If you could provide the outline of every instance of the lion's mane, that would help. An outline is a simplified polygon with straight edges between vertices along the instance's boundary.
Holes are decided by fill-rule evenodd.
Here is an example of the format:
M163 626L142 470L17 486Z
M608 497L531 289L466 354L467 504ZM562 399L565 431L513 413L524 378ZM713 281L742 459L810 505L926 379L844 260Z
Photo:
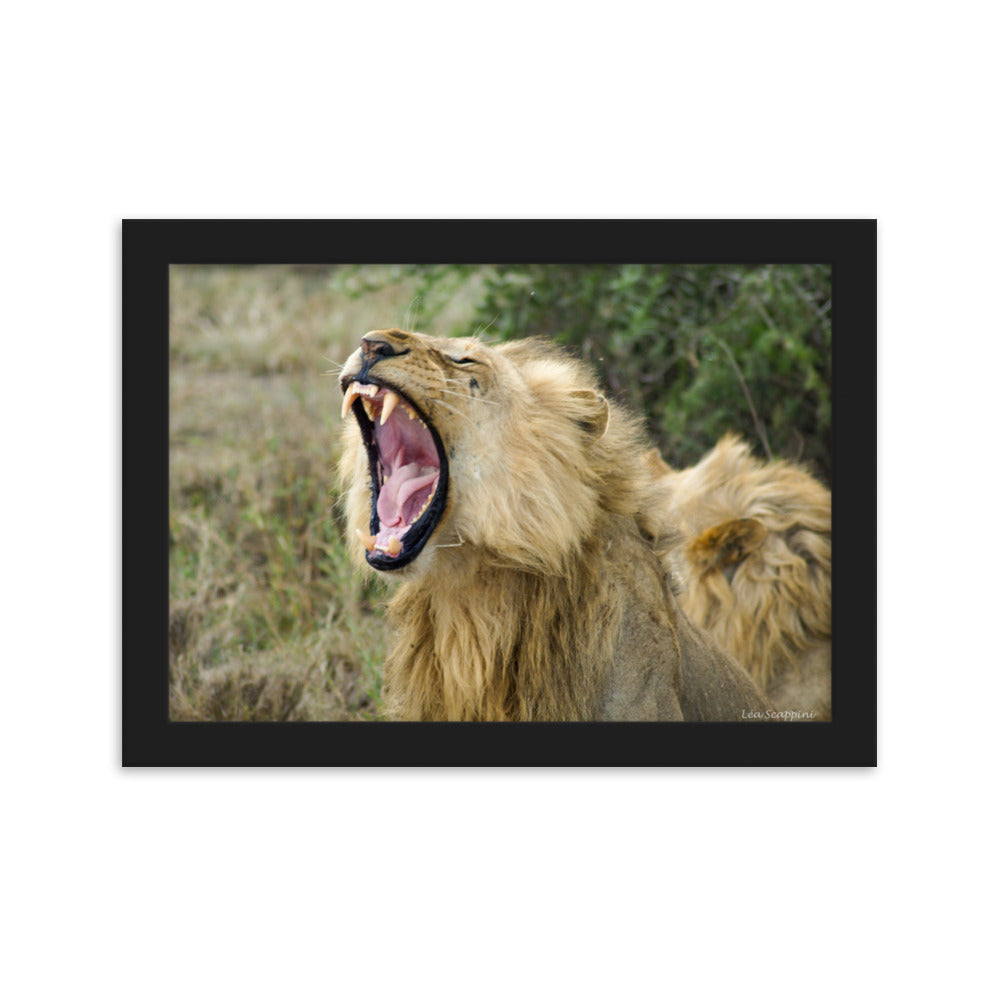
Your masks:
M820 721L831 718L831 493L804 469L784 460L765 462L753 456L746 443L728 434L694 467L675 471L651 454L648 465L659 478L662 524L679 532L664 561L680 588L680 604L692 621L705 629L752 674L777 708Z
M437 432L447 471L447 498L432 534L410 563L394 570L390 556L371 550L379 526L373 512L372 459L353 420L347 419L341 471L349 536L368 540L353 547L362 566L376 555L399 583L388 608L397 640L384 668L384 696L388 714L402 719L519 720L739 718L746 709L760 713L769 707L745 671L686 619L678 607L660 558L672 540L656 506L659 486L655 472L641 457L649 445L637 420L603 397L588 367L544 341L530 340L489 347L476 340L449 340L390 330L371 332L346 365L341 381L346 393L360 378L394 390Z

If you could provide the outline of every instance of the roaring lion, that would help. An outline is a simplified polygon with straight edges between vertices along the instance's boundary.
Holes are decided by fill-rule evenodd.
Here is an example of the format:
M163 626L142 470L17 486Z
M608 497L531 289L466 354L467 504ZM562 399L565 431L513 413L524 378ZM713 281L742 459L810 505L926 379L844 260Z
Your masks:
M345 513L359 563L400 581L388 609L398 637L384 667L384 698L388 716L408 720L733 720L767 718L771 707L745 670L681 612L658 554L654 475L641 456L647 446L637 421L602 397L588 368L545 341L527 340L491 348L474 339L443 339L392 329L367 333L341 374L346 437L340 472L346 490Z
M831 718L831 493L804 470L786 461L765 462L752 456L747 444L728 434L695 467L674 471L652 451L646 456L662 491L658 503L662 524L680 532L676 542L666 552L665 565L680 586L679 603L692 621L706 630L749 671L784 717L799 721L825 721Z

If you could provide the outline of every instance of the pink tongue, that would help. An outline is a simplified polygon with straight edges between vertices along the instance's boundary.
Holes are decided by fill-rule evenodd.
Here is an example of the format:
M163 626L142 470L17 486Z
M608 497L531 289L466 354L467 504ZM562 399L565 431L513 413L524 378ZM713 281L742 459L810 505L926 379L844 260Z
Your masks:
M395 468L382 486L378 497L377 508L381 529L407 527L403 513L404 504L418 491L432 484L438 475L435 471L420 476L420 467L416 462ZM399 532L397 537L403 533Z

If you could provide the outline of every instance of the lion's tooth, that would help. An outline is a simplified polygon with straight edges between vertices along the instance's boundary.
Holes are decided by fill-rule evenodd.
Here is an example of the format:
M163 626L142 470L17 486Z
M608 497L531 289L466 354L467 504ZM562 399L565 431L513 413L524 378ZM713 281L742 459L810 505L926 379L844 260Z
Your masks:
M390 555L394 556L398 555L402 547L401 543L397 537L392 536L389 541L386 550Z
M346 419L347 414L355 398L359 395L356 384L352 383L348 388L345 394L342 409L342 419Z
M400 400L400 396L391 390L387 390L384 398L382 412L380 421L380 425L384 425Z
M360 529L356 529L356 532L359 538L368 552L372 552L374 549L376 540L374 536L365 533Z
M370 421L374 421L374 411L373 404L367 396L362 396L362 405Z

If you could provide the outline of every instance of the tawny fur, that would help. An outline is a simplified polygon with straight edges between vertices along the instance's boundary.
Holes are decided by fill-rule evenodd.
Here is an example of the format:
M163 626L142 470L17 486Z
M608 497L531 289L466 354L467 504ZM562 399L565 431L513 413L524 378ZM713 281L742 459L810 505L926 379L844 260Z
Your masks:
M384 699L390 718L434 720L742 719L771 708L743 668L683 616L655 547L664 548L670 533L659 524L656 476L642 457L648 446L638 422L602 397L588 368L543 341L522 341L491 348L475 340L449 340L389 330L366 334L367 343L385 345L385 354L371 369L371 377L407 397L439 432L450 461L446 512L423 550L411 564L385 574L399 583L388 610L397 638L384 670ZM341 467L349 539L369 529L371 489L367 458L354 418L347 418ZM341 380L344 389L362 368L360 350L347 361ZM363 546L353 546L359 564L366 567Z
M784 461L764 462L752 456L747 445L729 434L694 467L675 472L654 453L648 454L648 466L658 477L662 493L658 502L662 523L680 531L678 540L667 551L665 564L681 586L680 604L691 619L706 630L743 665L766 691L776 708L819 721L831 718L831 494L803 469Z

